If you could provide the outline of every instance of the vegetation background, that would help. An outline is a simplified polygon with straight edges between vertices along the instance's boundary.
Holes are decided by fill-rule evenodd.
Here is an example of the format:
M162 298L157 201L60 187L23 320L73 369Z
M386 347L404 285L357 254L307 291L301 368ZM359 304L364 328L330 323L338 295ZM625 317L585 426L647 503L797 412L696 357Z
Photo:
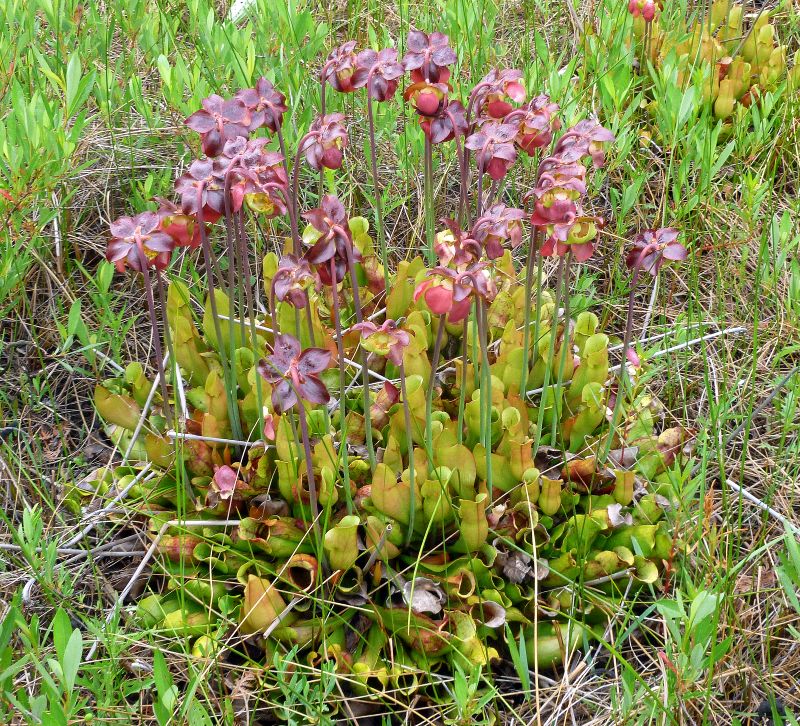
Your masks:
M586 0L573 6L557 0L331 0L258 0L245 18L231 22L226 3L206 0L5 0L0 5L0 371L0 519L0 719L4 723L243 723L258 709L272 706L283 723L331 723L340 697L330 672L306 668L277 679L256 668L192 660L181 640L156 640L120 619L104 627L106 612L136 567L136 557L108 560L57 549L75 533L75 518L62 507L63 486L108 461L112 451L90 402L95 382L126 361L153 359L141 284L103 262L108 222L129 210L144 210L154 195L169 196L176 172L192 157L186 143L196 143L182 122L211 92L230 93L266 74L288 97L287 135L295 139L310 122L320 96L313 72L333 45L352 37L362 46L403 45L409 26L448 33L459 54L458 83L469 88L495 65L523 68L529 93L548 92L570 122L593 113L617 135L597 212L609 220L598 254L582 271L573 291L572 310L602 310L604 328L621 335L628 287L621 263L624 241L641 228L679 226L692 256L680 271L668 271L655 291L641 291L637 320L648 319L661 350L705 338L655 359L648 380L671 418L696 430L696 461L675 526L691 547L670 577L670 600L619 614L612 635L615 648L598 653L590 668L549 681L520 699L520 679L496 680L486 673L462 674L451 683L450 723L665 723L755 723L757 718L797 725L800 711L800 416L798 412L800 344L800 99L783 88L723 126L713 119L698 90L657 82L646 91L658 102L654 114L644 109L645 90L630 48L631 26L624 0ZM421 137L401 103L378 109L388 227L393 254L404 256L423 236ZM774 26L792 55L800 40L798 7L790 1L771 9ZM452 151L438 160L440 217L458 196ZM362 170L345 164L339 188L350 190L354 205L367 206L371 189ZM678 0L665 5L664 24L703 11ZM191 284L197 268L186 256L173 272ZM422 724L431 716L413 705L396 716ZM511 193L520 196L531 186L530 171L517 175ZM364 100L349 97L332 101L354 116ZM363 125L352 124L351 145L365 144ZM114 524L104 525L102 542L114 539ZM763 8L747 4L751 20Z

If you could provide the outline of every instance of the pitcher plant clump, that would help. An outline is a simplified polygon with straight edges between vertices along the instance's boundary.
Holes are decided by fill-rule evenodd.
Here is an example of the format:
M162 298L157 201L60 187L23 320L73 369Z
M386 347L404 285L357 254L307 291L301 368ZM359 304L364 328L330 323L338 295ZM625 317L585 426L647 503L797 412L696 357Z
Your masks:
M96 388L95 403L110 436L133 461L150 463L162 474L131 489L160 557L137 613L142 625L194 640L196 653L223 656L231 635L240 634L271 665L275 655L295 649L313 665L329 660L351 694L374 700L388 687L437 699L436 684L421 674L497 664L523 653L531 669L552 668L599 636L621 601L647 596L681 546L670 528L670 471L684 464L691 433L681 428L658 429L658 405L642 386L630 304L619 375L615 373L609 339L592 311L570 314L570 280L576 266L604 251L602 219L591 211L593 174L614 154L614 134L590 117L568 126L546 94L529 98L521 70L496 68L460 99L453 85L456 56L446 35L411 29L402 61L393 48L359 50L351 41L331 52L319 73L323 108L291 148L284 134L285 98L266 78L226 99L212 95L186 121L204 152L175 183L176 201L158 200L159 209L113 222L107 260L143 276L158 361L158 394L139 363ZM373 102L390 103L402 82L424 135L425 248L403 260L390 260L384 227ZM377 245L368 219L349 206L344 183L318 180L352 164L347 126L362 121L328 109L327 85L338 93L365 94ZM674 228L637 234L628 250L632 300L643 270L657 276L663 263L687 256ZM458 196L447 219L435 220L433 146L452 145L458 169ZM177 249L201 263L208 285L204 299L168 272ZM141 465L124 464L94 477L101 493L124 487ZM534 183L518 207L507 183L529 158L535 166ZM257 237L268 242L264 228L286 234L262 260L253 260ZM208 519L208 526L187 530L179 518ZM544 289L544 272L556 268L556 287ZM305 167L313 172L302 199L299 193Z

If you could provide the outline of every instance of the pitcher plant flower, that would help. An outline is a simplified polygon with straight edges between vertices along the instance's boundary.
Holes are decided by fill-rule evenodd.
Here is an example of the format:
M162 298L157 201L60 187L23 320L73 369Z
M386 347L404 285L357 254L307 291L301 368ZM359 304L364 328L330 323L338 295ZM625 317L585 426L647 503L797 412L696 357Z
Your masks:
M225 143L239 136L247 137L250 130L251 118L249 110L243 101L239 98L225 99L215 93L201 101L202 108L189 116L185 121L186 126L197 132L201 137L201 145L204 153L209 156L215 156L222 152Z
M626 264L629 269L640 268L655 276L666 261L684 261L688 256L688 252L685 246L677 241L680 234L678 229L671 227L658 229L646 230L634 236L632 240L632 246L626 257Z
M286 412L295 406L300 398L312 404L326 404L330 399L330 394L318 375L328 368L331 358L331 351L318 348L309 348L303 351L298 339L288 334L278 334L275 339L273 354L258 364L258 373L268 382L273 384L272 399L273 408L277 414Z
M284 95L275 89L271 81L262 76L257 81L255 87L240 90L234 97L239 100L246 106L250 114L249 132L251 132L263 127L274 133L278 133L283 121L283 116L287 111L286 100Z

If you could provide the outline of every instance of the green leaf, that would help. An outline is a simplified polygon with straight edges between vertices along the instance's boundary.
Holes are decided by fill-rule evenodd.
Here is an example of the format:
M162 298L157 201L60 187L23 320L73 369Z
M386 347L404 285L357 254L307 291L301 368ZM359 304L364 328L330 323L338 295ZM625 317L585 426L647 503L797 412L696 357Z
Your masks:
M82 71L79 55L76 51L71 56L67 65L65 90L66 98L66 105L68 110L68 116L72 115L69 110L74 107L79 93Z
M74 687L81 661L82 655L83 645L81 632L76 627L73 631L66 646L64 654L61 660L65 694L71 694Z

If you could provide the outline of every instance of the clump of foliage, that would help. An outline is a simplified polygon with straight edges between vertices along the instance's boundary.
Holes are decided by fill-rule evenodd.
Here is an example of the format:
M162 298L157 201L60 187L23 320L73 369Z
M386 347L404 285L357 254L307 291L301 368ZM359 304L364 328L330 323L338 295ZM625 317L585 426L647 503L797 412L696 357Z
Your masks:
M643 271L655 276L663 264L687 256L675 229L648 230L636 236L626 261L633 272L619 378L610 363L609 338L593 312L570 315L570 273L595 253L603 220L590 212L590 170L602 168L614 136L594 119L581 120L561 133L558 105L543 94L528 100L520 71L501 68L485 76L462 101L455 98L450 67L457 59L445 35L411 30L402 62L394 49L357 51L352 41L331 52L320 73L323 107L290 156L282 131L286 98L265 79L229 99L212 96L185 123L200 135L203 153L176 182L177 203L159 199L159 209L113 223L107 259L142 275L155 339L162 318L167 355L157 346L159 396L140 363L129 364L124 376L98 385L94 401L111 437L133 457L163 470L161 478L136 480L134 466L96 472L92 492L127 491L147 518L155 549L163 556L138 611L141 624L193 641L196 656L218 655L236 632L264 654L266 665L290 651L347 675L346 689L372 699L389 687L436 696L436 685L421 674L510 661L519 669L553 667L574 649L603 633L605 623L623 599L659 581L679 545L666 525L671 493L668 472L683 456L689 432L679 428L656 431L658 405L640 386L642 365L632 339L633 298ZM390 102L407 72L411 79L402 96L416 113L425 138L426 255L389 265L376 161L373 102ZM302 162L324 175L348 162L348 119L325 108L326 85L343 94L365 91L378 248L366 218L348 210L337 194L320 194L317 207L303 211L298 198ZM433 220L433 146L453 142L459 164L459 198L453 218ZM289 219L285 246L260 261L266 314L261 316L251 262L253 238L265 220ZM203 302L179 280L164 281L175 251L199 249L209 285ZM523 157L533 157L538 170L524 210L504 203L504 183ZM544 259L558 258L555 290L544 289ZM526 246L524 263L518 270L511 252ZM191 530L180 523L185 517L209 522ZM225 266L214 252L221 238Z
M796 88L798 80L796 66L787 73L787 47L779 41L775 26L770 23L769 11L762 10L748 29L744 24L744 5L726 0L715 0L707 13L702 13L690 24L671 24L669 31L661 27L659 5L652 0L631 0L629 10L634 18L633 28L642 61L660 67L670 58L677 66L677 82L682 88L691 80L697 80L704 99L712 104L715 117L724 120L733 116L737 107L748 107L759 100L765 92L774 91L780 83L788 81Z

